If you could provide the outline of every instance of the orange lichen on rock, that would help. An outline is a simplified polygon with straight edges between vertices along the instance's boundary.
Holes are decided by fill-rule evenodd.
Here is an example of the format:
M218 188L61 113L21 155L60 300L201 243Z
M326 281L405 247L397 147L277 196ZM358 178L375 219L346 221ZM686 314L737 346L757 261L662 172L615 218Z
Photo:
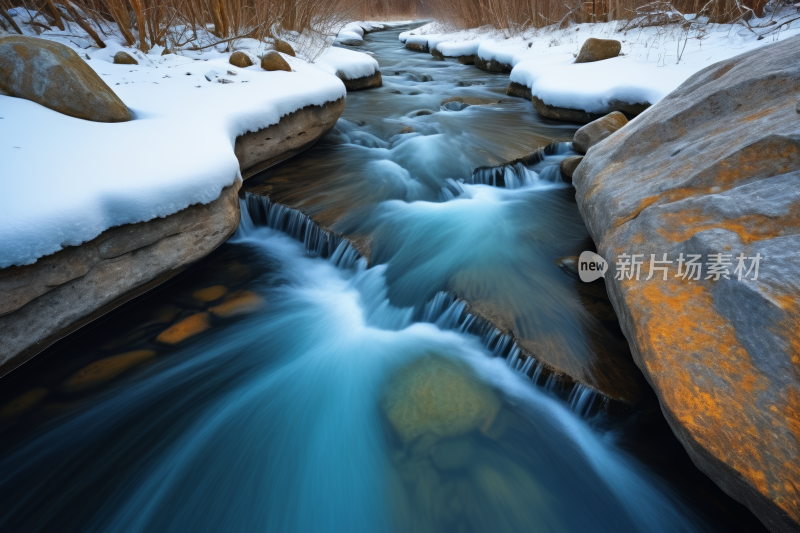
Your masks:
M192 315L180 321L161 333L156 337L156 341L161 343L173 345L181 342L206 330L210 327L209 320L209 314L205 312Z
M155 356L155 351L145 349L143 350L137 350L101 359L90 364L78 371L65 381L62 387L65 391L72 392L86 389L107 382L125 371Z
M800 440L800 423L792 422L791 412L800 413L800 397L792 388L788 393L787 405L777 411L761 412L755 406L754 397L771 391L776 385L754 365L748 352L739 344L733 325L724 317L715 311L712 297L704 285L680 280L653 283L625 284L623 290L637 326L637 343L640 350L651 354L644 360L648 374L659 377L654 385L662 403L681 426L687 429L698 443L710 453L736 470L763 494L776 502L791 516L800 519L800 501L794 491L792 498L783 490L775 494L773 487L784 487L785 483L800 479L800 466L797 442L783 442L782 433L790 433ZM763 426L765 417L776 430L771 434L766 433ZM765 448L765 440L771 445Z
M771 217L759 214L751 214L731 219L721 219L718 213L706 212L699 208L695 208L684 211L663 213L659 215L662 223L657 230L661 236L670 241L677 242L685 241L695 234L709 229L718 228L737 233L744 244L776 238L786 234L796 234L800 228L800 205L794 205L786 215L779 218Z

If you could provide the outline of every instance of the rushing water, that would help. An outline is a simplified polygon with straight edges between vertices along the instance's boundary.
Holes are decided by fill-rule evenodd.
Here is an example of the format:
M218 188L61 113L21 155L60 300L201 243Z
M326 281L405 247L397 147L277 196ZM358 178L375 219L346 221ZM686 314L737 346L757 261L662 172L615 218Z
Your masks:
M239 230L223 247L176 280L73 335L3 380L0 418L0 531L207 531L211 532L424 531L754 531L760 525L691 466L643 384L623 384L622 391L641 388L635 409L607 399L593 389L558 380L535 356L559 354L603 375L602 357L629 358L609 317L601 318L602 288L585 289L552 262L589 246L568 185L561 182L554 165L570 151L564 144L500 168L487 168L534 153L551 142L568 139L575 126L539 121L527 102L507 99L501 91L508 78L401 50L394 31L370 35L367 48L376 54L386 75L384 89L349 95L346 115L323 144L247 184ZM164 342L163 331L180 321L200 318L206 330L174 346ZM467 97L503 100L491 105L442 104L443 94L458 92ZM629 369L597 381L605 386L634 372ZM352 237L355 246L320 227L314 222ZM485 319L513 324L502 332ZM222 312L238 301L240 314ZM416 133L398 133L412 123Z

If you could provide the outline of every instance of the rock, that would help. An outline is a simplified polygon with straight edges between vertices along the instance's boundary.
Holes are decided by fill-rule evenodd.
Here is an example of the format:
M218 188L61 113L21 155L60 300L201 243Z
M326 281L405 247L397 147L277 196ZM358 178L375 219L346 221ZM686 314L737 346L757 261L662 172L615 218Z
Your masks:
M442 52L441 53L438 49L434 48L430 52L433 57L438 60L442 60L443 61L445 57Z
M241 68L246 68L253 65L253 63L249 56L245 53L241 51L237 51L230 55L229 63L234 66Z
M335 101L326 103L321 106L312 105L307 106L285 116L276 124L255 132L248 132L236 139L234 152L239 162L242 177L246 179L265 169L299 153L308 148L333 128L344 109L347 100L343 97Z
M457 60L460 64L467 65L475 65L475 55L464 55L462 56L458 56Z
M635 361L655 390L668 423L697 466L734 498L746 505L775 533L800 530L800 346L797 333L800 329L800 233L797 213L800 202L800 121L794 107L800 90L800 37L793 37L709 66L696 74L642 116L590 151L574 173L577 203L600 254L614 266L619 254L645 254L674 261L665 280L659 271L651 281L619 280L607 274L607 287ZM729 278L709 279L706 264L698 281L676 277L680 254L700 254L702 263L710 262L709 254L730 254ZM734 274L739 253L746 258L761 254L758 277ZM755 261L746 259L745 270Z
M490 72L497 72L510 73L513 67L511 65L499 62L493 59L486 60L475 54L473 58L475 66L482 70Z
M157 355L153 350L144 349L129 352L101 359L88 365L74 374L64 382L61 388L67 392L76 392L102 384L112 379L127 370Z
M618 56L621 50L621 42L611 39L605 39L589 38L583 44L576 60L575 63L582 63L600 61Z
M27 99L60 113L82 119L100 122L123 122L131 120L130 112L123 102L89 66L70 48L55 42L26 36L7 36L0 39L0 91L10 96Z
M292 72L291 68L284 58L277 51L269 51L261 60L261 68L268 71L283 71Z
M382 86L382 76L380 71L377 71L371 75L353 79L349 79L341 72L337 72L337 76L343 81L348 92L377 88Z
M209 319L209 314L205 312L192 315L180 321L157 336L155 340L160 343L171 345L177 344L210 328Z
M250 313L262 307L264 303L263 299L258 295L250 291L237 291L227 296L222 303L209 309L209 312L220 318L225 318Z
M563 176L566 176L568 179L564 181L572 182L573 174L579 164L582 160L584 156L571 156L563 159L559 165L560 170Z
M620 129L628 123L627 118L621 113L617 111L595 120L578 129L573 138L573 148L577 151L585 154L590 148Z
M114 55L113 62L115 64L138 65L138 61L132 56L126 52L122 51L119 51Z
M441 105L445 106L446 105L453 102L468 105L492 105L500 103L500 100L487 98L475 97L465 97L458 96L454 97L450 97L442 101Z
M288 56L296 57L295 51L291 45L287 42L279 39L275 39L274 44L274 50L283 54L290 55Z
M439 356L423 356L397 372L390 383L382 402L382 407L393 427L404 442L409 442L425 434L430 434L438 438L455 437L481 427L489 427L500 407L500 402L492 390L472 376L469 370L461 364Z
M411 127L410 126L406 126L402 128L399 133L401 134L414 133L415 130Z
M507 95L519 97L531 100L532 96L531 88L521 84L515 82L511 82L506 92Z
M212 286L192 292L192 298L201 302L210 302L220 298L227 293L227 287L220 285Z
M167 48L166 48L162 51L161 56L163 56L173 54L173 52Z
M427 43L423 44L419 43L414 43L406 42L405 47L407 49L419 52L429 52L428 48Z
M598 119L610 113L618 111L631 118L639 114L649 107L650 103L638 104L630 104L614 100L610 100L607 108L598 113L589 113L583 110L557 107L545 103L534 94L531 99L534 107L538 113L550 119L584 123L588 123Z
M237 181L221 192L220 197L208 204L197 204L171 215L149 221L110 228L94 239L77 246L69 246L30 265L0 269L0 365L0 376L18 366L57 340L172 277L222 244L237 227L240 218L238 192L241 182Z

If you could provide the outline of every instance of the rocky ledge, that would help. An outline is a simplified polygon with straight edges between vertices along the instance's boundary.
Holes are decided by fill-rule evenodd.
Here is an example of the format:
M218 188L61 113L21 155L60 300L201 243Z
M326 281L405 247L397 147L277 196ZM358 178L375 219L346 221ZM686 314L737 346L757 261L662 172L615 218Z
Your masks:
M636 362L655 391L668 422L698 467L734 498L748 506L773 532L800 531L800 340L800 139L800 62L800 36L710 66L696 74L651 109L589 149L573 175L580 210L599 251L609 263L643 261L640 275L625 266L623 279L608 279L609 292ZM652 265L662 267L647 281L652 259L671 262Z
M111 228L89 242L65 248L30 265L0 269L0 376L20 365L57 340L175 275L219 246L235 231L239 222L238 192L242 180L237 180L223 190L218 198L206 205L193 205L168 217ZM62 45L32 38L0 42L0 71L15 74L10 84L0 84L7 94L32 100L64 114L97 121L112 122L124 119L127 109L108 86L72 51ZM285 116L276 124L238 137L234 149L244 179L306 149L332 129L345 107L345 98L319 106L307 106ZM62 91L64 87L77 89L83 100ZM110 103L108 109L95 105L97 100Z

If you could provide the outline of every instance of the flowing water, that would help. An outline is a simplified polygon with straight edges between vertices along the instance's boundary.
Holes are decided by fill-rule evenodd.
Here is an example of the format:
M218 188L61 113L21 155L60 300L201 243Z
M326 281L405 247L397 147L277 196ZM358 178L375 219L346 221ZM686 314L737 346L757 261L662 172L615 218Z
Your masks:
M229 242L181 276L67 338L2 380L0 400L0 531L207 531L212 532L449 531L757 531L762 526L693 467L661 416L651 393L635 369L601 284L582 285L557 260L592 247L575 205L573 189L561 180L556 163L571 152L568 141L577 126L541 120L526 101L504 96L508 78L402 49L395 30L369 35L364 50L376 55L384 74L384 88L349 95L347 110L334 131L310 151L244 183L241 225ZM176 343L181 331L195 334ZM568 371L579 384L553 369Z

